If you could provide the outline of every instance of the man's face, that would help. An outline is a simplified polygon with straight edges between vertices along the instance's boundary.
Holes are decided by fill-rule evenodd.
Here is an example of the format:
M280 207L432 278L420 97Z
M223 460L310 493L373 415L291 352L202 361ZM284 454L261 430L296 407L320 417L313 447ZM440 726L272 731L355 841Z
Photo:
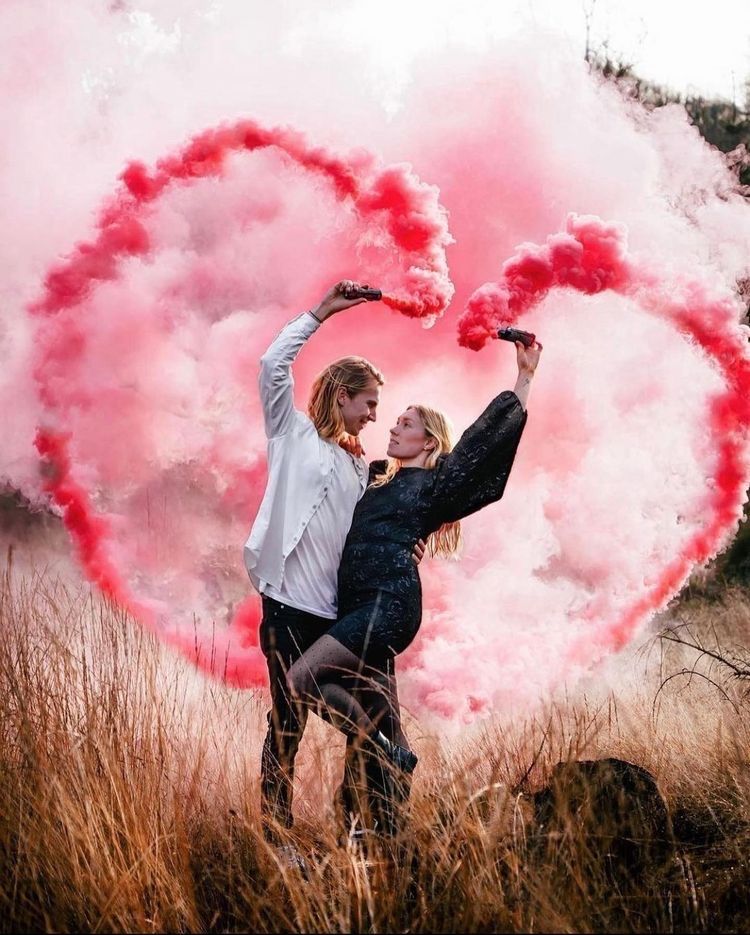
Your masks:
M339 391L338 401L340 405L346 431L353 436L357 436L367 423L376 421L376 412L380 396L380 386L373 378L367 388L350 398L344 389Z

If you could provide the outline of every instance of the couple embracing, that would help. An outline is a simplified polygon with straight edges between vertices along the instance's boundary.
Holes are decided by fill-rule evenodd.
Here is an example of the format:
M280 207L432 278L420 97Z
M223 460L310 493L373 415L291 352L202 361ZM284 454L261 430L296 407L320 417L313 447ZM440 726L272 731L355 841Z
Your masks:
M262 504L244 549L245 568L262 598L261 646L268 663L272 701L261 764L262 811L267 839L277 841L279 827L291 828L294 761L309 710L318 714L347 736L347 760L339 800L344 819L389 835L398 828L394 801L405 799L417 760L402 730L395 679L395 657L412 643L421 622L422 600L418 566L426 546L431 555L451 556L459 548L461 519L502 497L526 421L526 404L542 345L517 345L518 379L514 390L499 393L453 447L449 422L442 413L423 405L408 405L390 431L387 460L364 461L358 435L375 418L384 377L372 363L358 356L333 361L314 381L306 414L294 409L291 365L304 344L328 318L366 300L346 297L362 287L346 279L333 286L316 308L299 316L284 327L261 359L259 385L268 444L268 481Z

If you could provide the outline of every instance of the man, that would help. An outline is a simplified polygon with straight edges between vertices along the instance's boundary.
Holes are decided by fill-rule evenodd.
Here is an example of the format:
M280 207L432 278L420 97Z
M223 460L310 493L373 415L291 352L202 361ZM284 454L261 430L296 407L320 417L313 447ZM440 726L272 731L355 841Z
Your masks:
M253 584L262 596L263 608L260 642L268 663L272 701L261 764L262 806L265 833L271 842L277 840L275 826L291 827L294 761L306 721L306 710L291 705L284 675L295 660L328 629L336 618L338 567L356 503L367 487L368 467L361 454L359 432L376 418L383 375L365 358L347 356L324 368L312 387L307 414L294 409L291 365L307 339L331 316L367 300L345 296L360 285L345 279L331 288L316 308L299 316L284 327L261 359L259 386L268 443L268 480L264 498L244 550L245 564ZM350 740L344 782L338 796L344 812L363 818L359 786L365 785L368 808L379 831L392 832L395 827L391 801L394 790L383 773L383 765L372 755L358 754ZM361 678L358 687L389 739L400 726L393 670ZM415 549L415 561L421 560L424 542Z

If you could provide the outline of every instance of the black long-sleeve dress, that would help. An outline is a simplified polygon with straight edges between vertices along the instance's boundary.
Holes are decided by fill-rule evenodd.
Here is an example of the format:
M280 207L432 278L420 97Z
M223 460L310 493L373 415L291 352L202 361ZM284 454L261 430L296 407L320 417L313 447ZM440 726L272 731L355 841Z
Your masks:
M388 484L368 488L356 507L340 565L338 583L339 617L328 633L369 664L379 663L403 651L413 640L421 623L422 601L420 577L411 555L416 542L438 529L444 523L457 521L502 497L528 415L513 392L505 391L492 400L480 417L463 434L451 452L440 457L434 469L402 467ZM385 470L386 461L373 461L370 466L370 483Z

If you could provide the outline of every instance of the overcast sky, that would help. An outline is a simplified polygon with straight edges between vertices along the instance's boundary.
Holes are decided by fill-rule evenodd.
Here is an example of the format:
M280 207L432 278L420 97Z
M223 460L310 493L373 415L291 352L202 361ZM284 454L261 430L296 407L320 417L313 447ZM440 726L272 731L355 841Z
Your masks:
M745 98L744 82L750 74L750 0L714 0L693 4L679 0L465 0L460 4L453 0L354 0L343 15L339 8L327 17L325 5L321 3L314 17L315 27L339 32L349 40L366 37L369 45L377 44L382 65L398 74L416 53L440 44L448 36L482 44L488 37L509 35L527 23L559 31L575 52L583 55L586 39L586 21L588 12L592 46L597 49L606 41L614 57L626 59L644 77L669 86L678 91L725 97L743 106Z
M670 0L554 0L526 0L525 7L538 19L554 23L568 32L575 43L585 43L587 10L590 18L592 38L595 45L608 40L613 51L633 63L637 71L645 77L670 85L679 90L735 98L738 104L744 103L744 82L750 74L750 0L715 0L693 3Z

